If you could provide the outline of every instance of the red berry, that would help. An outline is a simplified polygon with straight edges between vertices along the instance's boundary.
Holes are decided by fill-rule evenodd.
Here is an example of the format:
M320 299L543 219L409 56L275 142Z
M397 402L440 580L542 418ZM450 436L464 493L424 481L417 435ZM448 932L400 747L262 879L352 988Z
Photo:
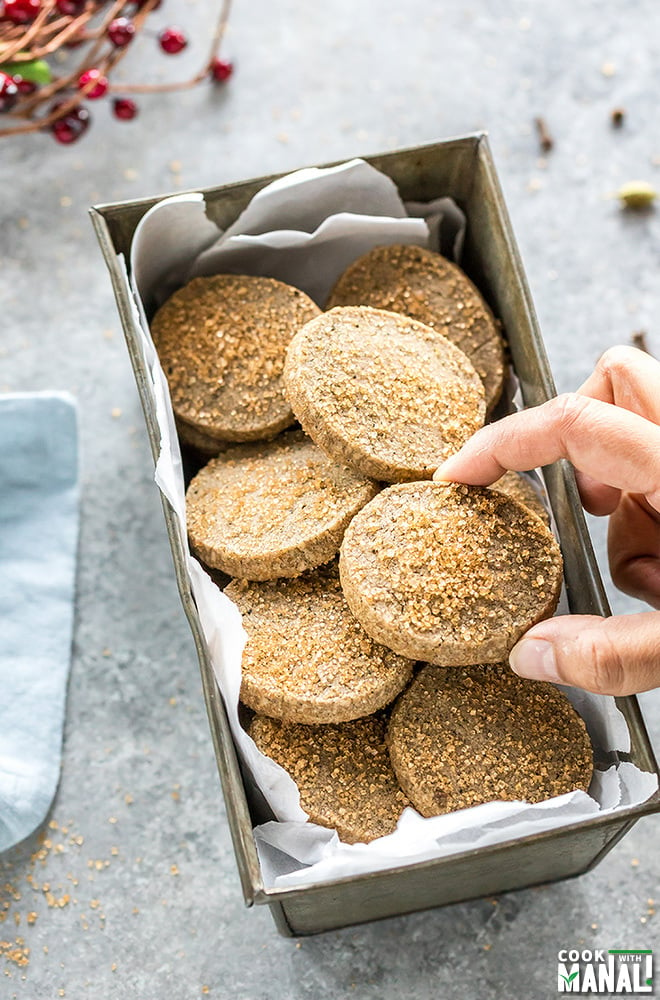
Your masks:
M16 102L18 95L18 88L15 81L12 76L0 71L0 113L9 112Z
M217 58L213 60L211 67L211 72L214 80L220 83L224 82L230 78L234 70L233 62Z
M91 119L87 107L79 106L74 108L52 123L51 130L54 137L60 144L70 144L78 140L84 133L89 126ZM50 108L51 112L55 110L65 102L58 102Z
M82 73L78 79L78 88L85 91L85 96L90 99L97 99L105 95L109 85L108 80L99 69L93 68Z
M20 74L15 74L12 76L18 90L19 94L28 95L32 94L38 89L37 84L33 81L24 79Z
M116 118L123 120L130 120L136 117L138 113L138 109L137 106L133 100L126 98L116 98L113 102L113 112Z
M187 46L188 42L184 32L179 28L175 26L171 26L162 30L158 37L162 50L168 54L176 54L180 52Z
M114 46L119 48L124 47L129 44L135 33L135 27L133 23L129 18L123 17L118 17L111 22L107 30L108 37Z
M73 17L79 16L84 11L86 3L86 0L56 0L56 6L58 11L63 15Z
M34 20L40 11L41 7L41 0L5 0L4 5L4 16L16 24L24 24Z

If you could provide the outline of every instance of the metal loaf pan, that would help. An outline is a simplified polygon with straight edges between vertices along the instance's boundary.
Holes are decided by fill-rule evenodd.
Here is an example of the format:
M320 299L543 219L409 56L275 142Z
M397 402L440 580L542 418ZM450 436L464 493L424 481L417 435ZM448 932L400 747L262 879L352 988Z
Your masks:
M168 502L162 501L181 598L196 642L210 727L246 905L268 904L281 933L292 935L308 934L578 875L595 866L642 815L660 810L660 793L641 805L551 831L435 860L298 888L265 889L251 827L266 818L248 776L242 774L181 556L188 542L181 535ZM540 404L556 392L486 135L480 133L365 158L394 180L404 200L426 201L449 194L466 213L468 224L462 265L484 294L504 328L526 405ZM95 206L90 213L110 274L145 416L154 461L158 456L159 440L155 400L147 377L130 306L130 292L116 256L123 253L127 261L136 225L159 198ZM545 470L547 486L560 533L568 600L572 613L609 614L571 468L560 462ZM208 212L222 229L234 221L256 192L276 177L265 177L204 190ZM659 771L635 697L618 699L633 738L630 759L643 770Z

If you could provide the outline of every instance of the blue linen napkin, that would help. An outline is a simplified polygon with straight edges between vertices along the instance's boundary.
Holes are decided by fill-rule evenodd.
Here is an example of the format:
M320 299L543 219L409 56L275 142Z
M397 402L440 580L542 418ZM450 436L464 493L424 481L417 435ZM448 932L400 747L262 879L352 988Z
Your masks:
M75 401L63 392L0 395L0 851L27 837L44 820L55 793L59 777L66 691L71 654L79 512L77 422Z

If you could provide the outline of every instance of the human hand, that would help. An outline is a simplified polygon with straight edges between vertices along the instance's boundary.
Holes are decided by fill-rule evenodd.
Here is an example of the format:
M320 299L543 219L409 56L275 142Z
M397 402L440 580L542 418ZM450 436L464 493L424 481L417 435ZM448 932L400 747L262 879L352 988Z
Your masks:
M566 457L574 465L583 505L591 514L609 515L608 552L612 577L618 588L660 609L660 363L636 348L614 347L604 353L595 370L577 392L561 395L542 405L506 417L479 430L456 455L450 457L437 471L433 479L483 485L494 483L506 470L528 470ZM643 613L607 618L580 615L562 616L540 622L528 631L511 651L510 664L519 676L568 684L599 693L626 695L660 686L660 613Z

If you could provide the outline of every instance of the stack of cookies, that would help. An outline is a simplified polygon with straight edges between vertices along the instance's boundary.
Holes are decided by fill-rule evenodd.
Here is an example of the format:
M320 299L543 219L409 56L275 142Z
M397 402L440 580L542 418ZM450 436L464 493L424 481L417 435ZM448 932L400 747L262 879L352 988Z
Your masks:
M498 324L477 289L457 266L418 246L379 247L353 263L334 287L324 313L300 290L271 279L231 275L195 279L171 297L155 316L151 330L166 374L181 440L205 457L212 456L189 483L186 500L190 546L211 571L232 577L224 592L240 607L247 638L242 665L241 701L253 712L248 729L258 748L288 770L300 789L302 806L314 822L334 828L345 842L364 842L391 833L406 804L428 817L497 798L537 801L590 784L593 757L584 725L562 693L551 685L522 682L505 665L510 649L525 631L556 608L562 577L561 555L538 499L515 474L491 489L430 482L435 469L484 423L501 395L505 352Z

